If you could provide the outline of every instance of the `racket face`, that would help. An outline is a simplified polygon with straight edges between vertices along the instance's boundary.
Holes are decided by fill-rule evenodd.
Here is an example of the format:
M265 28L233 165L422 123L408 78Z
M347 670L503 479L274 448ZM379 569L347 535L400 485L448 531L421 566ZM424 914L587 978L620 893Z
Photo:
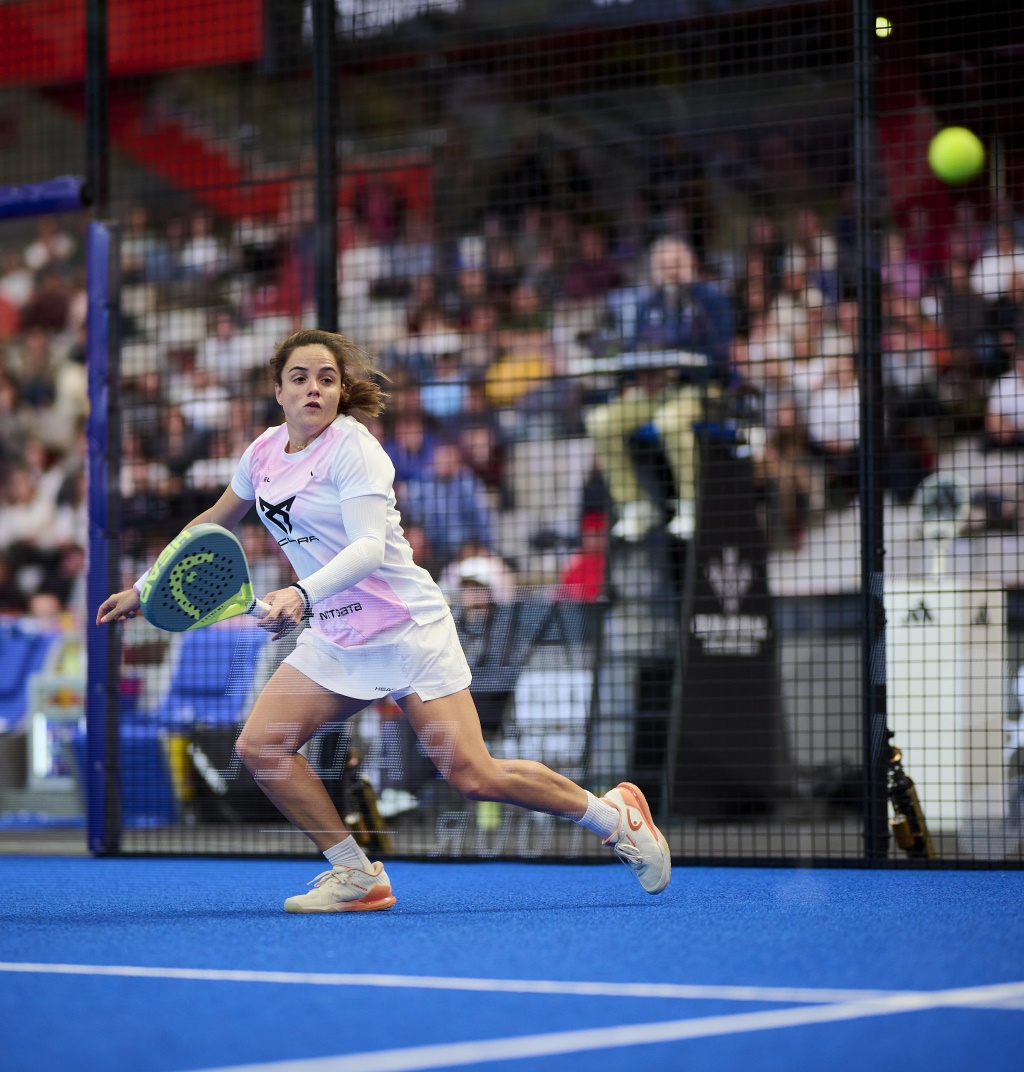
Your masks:
M140 598L143 615L152 624L165 631L180 632L204 626L245 613L252 606L254 598L244 551L234 535L219 525L203 524L185 530L162 551L143 585Z

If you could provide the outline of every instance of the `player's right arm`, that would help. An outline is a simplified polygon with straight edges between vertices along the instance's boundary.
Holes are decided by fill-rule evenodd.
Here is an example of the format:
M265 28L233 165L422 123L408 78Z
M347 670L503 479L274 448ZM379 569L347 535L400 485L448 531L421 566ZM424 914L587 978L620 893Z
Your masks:
M204 523L216 523L227 529L232 529L245 517L253 502L240 497L229 486L214 504L191 521L185 528ZM112 594L97 608L96 625L105 624L112 621L125 621L135 618L140 611L141 603L138 589L134 586L123 591Z
M112 621L124 621L135 618L140 611L141 604L138 592L133 587L111 595L101 604L97 611L96 620L97 625L105 624Z

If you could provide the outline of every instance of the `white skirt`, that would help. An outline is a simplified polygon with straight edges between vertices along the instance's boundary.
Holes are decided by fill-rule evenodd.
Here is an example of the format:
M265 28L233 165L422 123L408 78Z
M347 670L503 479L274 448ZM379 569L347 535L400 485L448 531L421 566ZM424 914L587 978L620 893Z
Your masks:
M390 695L397 700L414 693L424 702L463 690L470 685L472 675L461 645L452 616L448 615L434 622L418 625L412 621L358 646L343 648L307 629L300 634L294 651L283 660L322 687L340 695L368 701Z

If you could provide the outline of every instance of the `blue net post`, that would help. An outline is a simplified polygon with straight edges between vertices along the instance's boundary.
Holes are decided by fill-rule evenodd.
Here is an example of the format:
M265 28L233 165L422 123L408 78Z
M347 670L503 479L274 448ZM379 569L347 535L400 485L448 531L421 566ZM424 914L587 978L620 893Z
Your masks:
M87 425L89 542L88 603L91 613L112 592L120 589L118 484L120 461L117 393L119 374L119 235L114 225L95 221L89 225L87 240L87 367L90 408ZM117 853L120 843L121 820L118 742L119 643L117 626L97 626L90 620L87 625L86 759L87 840L90 851L99 854Z

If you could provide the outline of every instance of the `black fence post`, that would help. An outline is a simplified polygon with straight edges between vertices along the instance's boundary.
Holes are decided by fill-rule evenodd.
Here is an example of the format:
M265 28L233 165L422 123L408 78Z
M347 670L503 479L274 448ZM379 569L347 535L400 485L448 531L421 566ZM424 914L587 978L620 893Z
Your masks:
M109 94L107 0L86 0L86 63L85 78L86 112L87 198L95 208L97 218L101 218L106 214L109 197Z
M864 853L867 860L877 860L887 855L889 835L886 778L887 737L884 584L885 551L883 487L880 468L884 457L884 403L881 364L880 195L878 120L876 86L876 39L873 0L854 0L855 166L857 238L858 358L860 393L860 495L862 751L863 763Z
M334 0L312 0L314 123L314 137L316 168L315 191L316 231L315 260L315 292L317 327L329 331L338 331L339 324L337 278L337 208L338 186L337 145L337 111L335 82L336 24Z

